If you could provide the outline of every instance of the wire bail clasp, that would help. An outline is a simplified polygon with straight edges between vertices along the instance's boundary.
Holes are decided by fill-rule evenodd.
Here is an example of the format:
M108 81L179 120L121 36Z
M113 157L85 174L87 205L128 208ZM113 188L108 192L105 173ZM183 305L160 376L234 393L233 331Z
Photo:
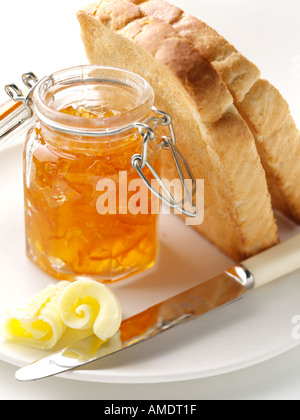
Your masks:
M10 98L16 102L21 102L28 113L28 117L25 119L33 117L32 100L31 95L33 89L39 81L39 80L35 74L31 72L22 75L22 80L25 86L29 89L28 93L24 96L22 91L15 84L7 85L5 86L5 90L7 94Z
M22 75L22 80L25 86L29 89L25 96L22 90L15 84L5 85L5 91L10 98L12 100L16 103L20 103L20 106L15 109L11 112L9 112L7 117L0 121L0 141L3 140L0 144L1 147L4 144L6 137L34 116L34 112L32 104L32 91L36 86L39 80L35 74L31 72Z
M157 116L153 116L149 118L143 123L136 123L134 127L138 128L143 138L143 149L142 154L136 154L132 156L131 163L133 167L137 172L140 177L145 183L150 191L164 203L171 208L176 210L189 217L198 217L198 211L193 199L193 197L196 191L196 180L186 160L176 146L175 132L172 123L172 119L169 114L154 107L152 109ZM164 136L160 145L161 149L165 149L171 151L172 156L184 190L184 198L177 202L162 179L148 160L148 145L149 141L153 141L155 137L155 132L159 125L168 127L170 132L170 137ZM153 187L150 181L148 180L143 171L147 167L157 182L165 196ZM187 172L192 183L192 189L189 191L184 175L182 165L183 165ZM185 210L185 204L188 203L192 206L193 211Z

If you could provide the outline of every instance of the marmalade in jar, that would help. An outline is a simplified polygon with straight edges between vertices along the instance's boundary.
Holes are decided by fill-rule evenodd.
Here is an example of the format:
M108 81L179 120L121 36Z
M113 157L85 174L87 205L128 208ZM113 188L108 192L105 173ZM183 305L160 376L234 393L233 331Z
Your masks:
M137 130L124 133L116 139L112 138L86 139L82 142L70 139L38 123L28 136L25 151L25 214L26 222L27 254L32 261L46 272L58 279L74 280L86 276L104 282L110 282L122 279L153 266L156 260L157 248L157 213L153 214L153 198L146 187L143 211L133 211L129 204L138 190L133 188L128 192L131 181L140 180L135 170L131 165L131 156L142 151L142 137ZM99 119L117 116L120 112L109 109L99 108L92 109L74 104L61 109L60 113L88 119ZM110 196L102 200L103 194L107 194L108 189L100 185L102 180L106 186L116 186L111 190L115 195L113 211L101 210L99 203L108 203ZM159 171L158 151L151 145L148 157L155 169ZM145 174L150 181L154 177L146 167ZM123 195L126 190L127 199L121 198L121 188ZM138 208L140 199L134 201Z

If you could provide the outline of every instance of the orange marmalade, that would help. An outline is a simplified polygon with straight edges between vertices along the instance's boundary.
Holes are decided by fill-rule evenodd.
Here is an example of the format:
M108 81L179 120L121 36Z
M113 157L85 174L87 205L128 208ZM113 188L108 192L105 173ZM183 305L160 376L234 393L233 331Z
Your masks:
M88 277L104 282L111 282L119 280L142 271L154 265L157 252L157 212L153 214L153 198L147 188L142 192L148 196L142 197L137 173L131 165L131 159L133 155L142 151L142 136L136 129L115 137L94 138L76 139L39 123L28 134L25 150L25 210L27 249L27 256L40 268L57 279L74 280L83 277ZM115 117L121 112L99 107L91 110L84 106L74 104L59 109L60 113L84 119L97 119ZM158 151L150 145L149 158L155 169L159 171ZM154 177L146 167L144 173L150 181Z

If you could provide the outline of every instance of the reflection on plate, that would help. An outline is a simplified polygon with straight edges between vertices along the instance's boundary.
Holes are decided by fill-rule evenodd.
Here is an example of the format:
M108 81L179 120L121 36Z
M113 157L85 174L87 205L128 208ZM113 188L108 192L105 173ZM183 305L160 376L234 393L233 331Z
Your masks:
M78 370L66 373L61 376L77 380L114 383L146 383L174 381L201 378L229 372L255 364L280 354L300 344L292 335L292 320L295 315L300 315L300 273L295 273L283 279L258 290L252 291L244 299L170 331L144 343ZM112 286L120 301L126 318L160 301L177 294L227 269L233 262L190 228L186 227L183 221L175 216L163 215L161 219L160 246L160 256L155 268L143 274ZM1 175L0 180L1 203L0 210L1 229L0 244L1 266L1 278L0 311L18 303L41 290L54 280L34 266L25 256L22 177L22 145L16 145L4 151L0 156ZM0 341L0 359L18 366L22 366L46 355L44 352ZM283 240L300 232L292 223L278 216L281 236Z

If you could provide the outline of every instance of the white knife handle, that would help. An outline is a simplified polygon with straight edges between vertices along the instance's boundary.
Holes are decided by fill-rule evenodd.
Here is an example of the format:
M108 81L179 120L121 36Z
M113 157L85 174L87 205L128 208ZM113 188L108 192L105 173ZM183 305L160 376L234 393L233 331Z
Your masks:
M275 280L300 269L300 235L298 235L287 241L245 261L243 264L250 272L254 278L254 289L265 285Z

